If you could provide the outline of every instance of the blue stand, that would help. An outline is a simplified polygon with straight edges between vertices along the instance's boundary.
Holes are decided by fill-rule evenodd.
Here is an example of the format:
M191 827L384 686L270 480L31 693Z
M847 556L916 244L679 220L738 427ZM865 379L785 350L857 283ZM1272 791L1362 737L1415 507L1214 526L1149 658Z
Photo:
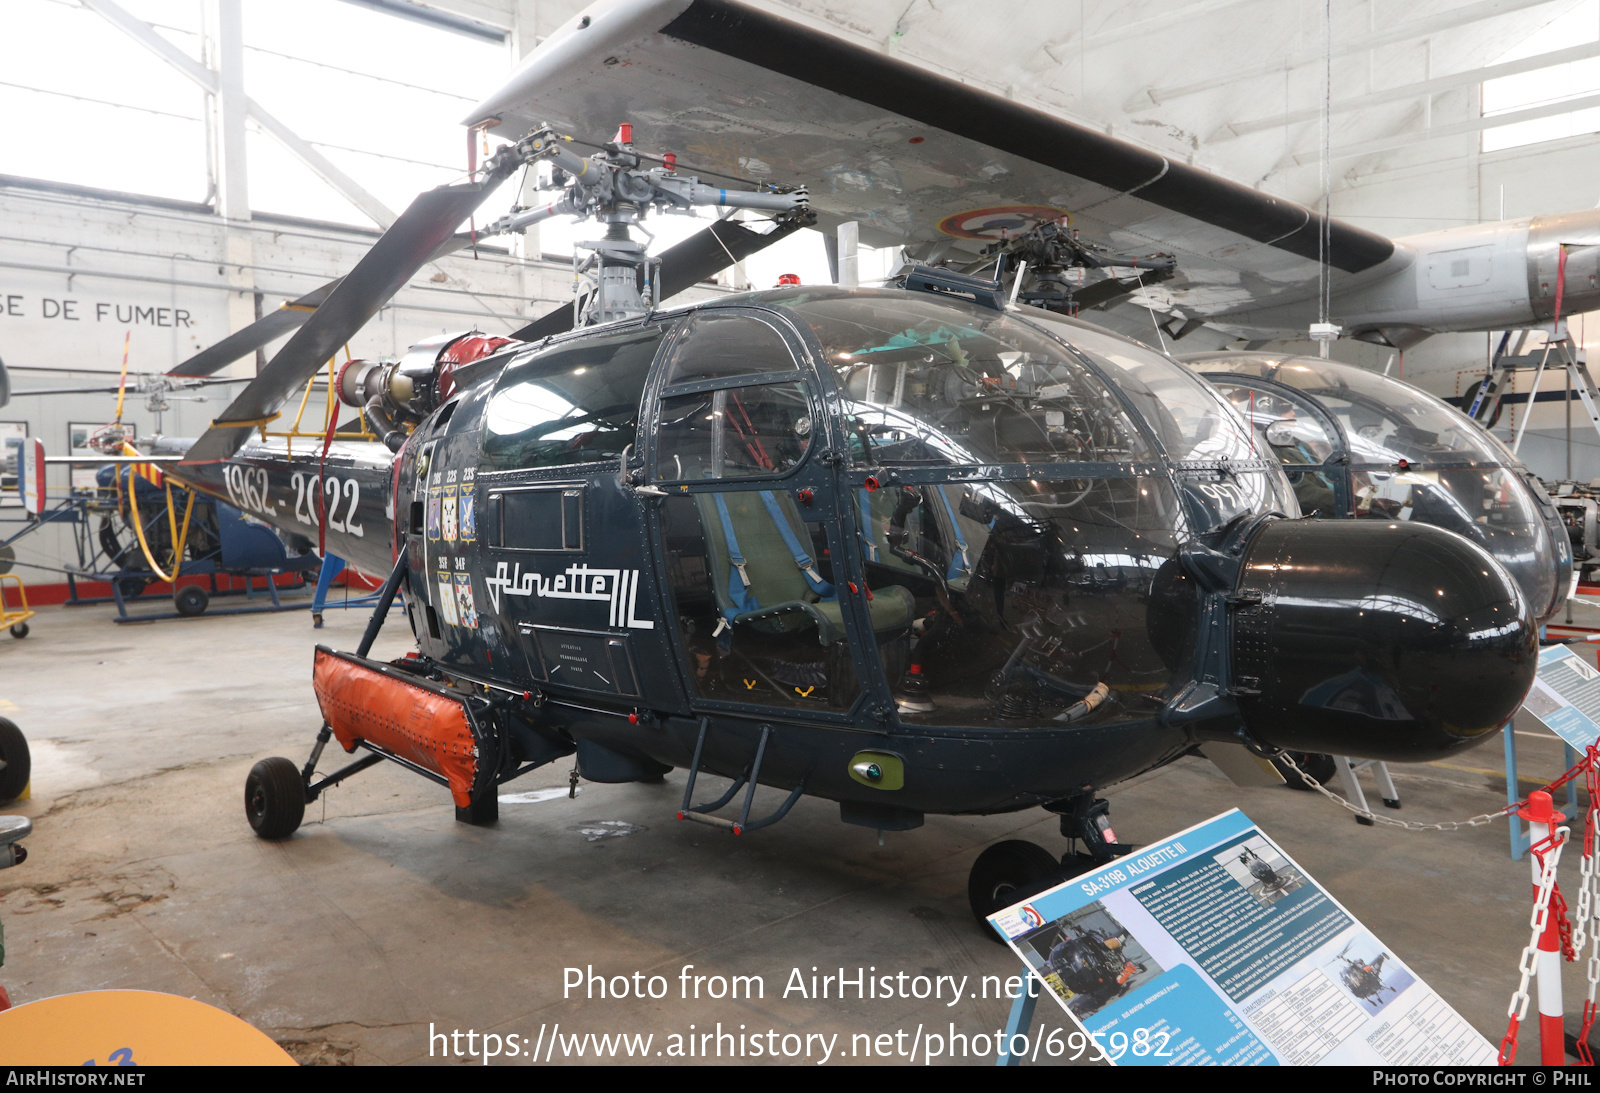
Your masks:
M322 628L322 615L325 605L328 591L334 578L347 567L343 559L331 554L325 554L319 573L319 577L312 604L312 610L315 628Z
M1517 759L1513 720L1503 725L1503 730L1508 804L1516 804L1520 799ZM1521 861L1532 843L1519 817L1513 812L1509 817L1510 857L1515 861ZM1577 784L1575 780L1568 783L1566 789L1566 813L1569 820L1575 819L1580 813L1578 807ZM1564 743L1564 769L1570 769L1577 761L1578 755L1571 746Z
M314 628L321 628L323 624L323 613L327 605L327 595L334 579L347 568L346 562L338 556L325 554L311 608ZM381 598L380 590L352 597L347 596L333 606L341 608L358 608L377 604Z
M1038 996L1032 992L1036 989L1038 982L1031 974L1025 980L1022 994L1014 1001L1005 1027L1004 1040L997 1055L997 1066L1007 1067L1020 1065L1021 1057L1012 1055L1010 1051L1014 1034L1027 1033L1031 1027Z

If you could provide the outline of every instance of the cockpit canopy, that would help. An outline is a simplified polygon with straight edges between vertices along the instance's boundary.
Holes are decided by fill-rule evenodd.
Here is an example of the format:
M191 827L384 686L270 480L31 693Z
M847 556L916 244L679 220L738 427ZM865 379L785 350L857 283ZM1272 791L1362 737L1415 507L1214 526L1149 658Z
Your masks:
M1304 513L1314 516L1420 521L1453 530L1483 545L1514 576L1540 622L1554 616L1569 586L1572 557L1569 536L1535 477L1497 438L1439 399L1403 381L1330 360L1267 353L1227 352L1187 356L1184 362L1218 387L1232 405L1249 419L1288 472Z

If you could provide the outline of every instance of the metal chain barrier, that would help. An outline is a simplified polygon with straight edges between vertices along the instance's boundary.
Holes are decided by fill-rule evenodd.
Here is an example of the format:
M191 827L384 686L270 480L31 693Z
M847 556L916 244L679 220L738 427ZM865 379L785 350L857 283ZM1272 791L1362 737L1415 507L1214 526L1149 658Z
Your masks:
M1526 1016L1530 998L1528 991L1529 982L1536 969L1539 950L1539 940L1547 925L1561 852L1570 830L1561 826L1530 849L1541 864L1540 878L1530 919L1531 934L1529 943L1522 952L1518 967L1520 975L1519 985L1512 995L1508 1011L1509 1025L1499 1050L1499 1063L1503 1066L1511 1065L1516 1057L1520 1025Z
M1318 780L1300 768L1287 752L1280 752L1274 758L1285 765L1316 791L1346 810L1377 825L1416 831L1453 831L1486 825L1506 816L1518 806L1510 804L1492 813L1482 814L1463 821L1445 821L1436 823L1414 822L1399 820L1360 807L1322 785ZM1555 788L1581 773L1585 764L1580 763L1549 788Z
M1587 991L1576 1049L1583 1065L1594 1066L1594 1059L1589 1044L1589 1037L1595 1023L1597 987L1600 983L1600 869L1595 868L1597 792L1600 787L1600 748L1591 744L1586 757L1588 766L1586 782L1590 805L1586 820L1582 850L1583 889L1580 893L1576 927L1574 933L1574 949L1581 951L1584 937L1588 937L1591 947L1586 969Z

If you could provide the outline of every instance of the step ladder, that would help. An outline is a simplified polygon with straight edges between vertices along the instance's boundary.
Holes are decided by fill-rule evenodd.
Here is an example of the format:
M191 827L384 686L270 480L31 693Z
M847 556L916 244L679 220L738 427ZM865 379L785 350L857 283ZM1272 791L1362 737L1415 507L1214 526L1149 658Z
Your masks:
M1548 368L1559 368L1566 374L1570 391L1575 392L1582 403L1596 432L1600 436L1600 394L1589 372L1585 355L1574 347L1565 320L1560 320L1541 352L1522 354L1529 332L1521 331L1511 353L1506 352L1512 332L1504 334L1494 356L1488 373L1480 384L1467 414L1486 429L1495 419L1518 371L1534 370L1532 387L1528 394L1527 408L1517 425L1511 449L1514 454L1518 453L1534 408L1544 374Z
M1391 809L1401 809L1401 802L1385 762L1377 760L1357 761L1342 755L1332 756L1347 799L1365 812L1371 813L1357 772L1370 769L1374 775L1381 800L1384 806ZM1355 815L1355 819L1358 824L1373 826L1374 822L1369 816Z

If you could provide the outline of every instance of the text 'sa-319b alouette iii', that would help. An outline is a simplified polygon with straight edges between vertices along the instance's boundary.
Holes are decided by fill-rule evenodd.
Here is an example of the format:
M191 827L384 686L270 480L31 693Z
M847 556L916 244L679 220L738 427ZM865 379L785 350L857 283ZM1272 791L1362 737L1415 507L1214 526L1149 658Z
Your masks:
M474 122L499 112L505 132L527 131L462 183L422 194L347 277L331 286L272 361L174 468L177 475L388 580L368 633L355 653L318 649L314 681L326 723L308 763L264 759L247 780L247 815L263 837L288 836L322 788L387 758L448 787L463 822L493 822L500 783L569 754L592 781L648 781L687 769L682 817L744 833L780 820L802 794L837 800L843 821L883 830L914 829L927 813L992 813L1044 806L1100 861L1119 853L1097 790L1199 749L1242 778L1280 748L1416 761L1483 741L1516 709L1534 677L1537 622L1515 579L1477 542L1422 523L1302 519L1283 467L1218 390L1166 356L1066 315L1048 286L1019 306L995 282L921 265L888 289L790 286L671 309L658 302L817 216L855 214L796 185L722 189L637 152L627 127L590 157L515 115L593 99L609 73L652 71L651 47L684 52L707 82L721 78L729 4L687 3L596 7L541 45L527 64L551 66L542 85L519 76ZM497 231L555 212L592 214L609 226L586 267L590 292L506 339L469 335L421 344L396 363L349 363L335 381L343 404L362 408L384 443L348 444L297 458L253 434L430 257L461 242L452 234L509 172L546 157L563 191L549 206L513 212ZM1079 862L1010 841L980 855L969 887L976 912ZM653 259L628 234L646 209L737 205L771 213L771 233L724 220ZM396 594L417 642L417 653L388 664L366 656ZM699 38L637 33L641 20L670 8ZM315 770L331 738L362 757L328 775ZM705 771L734 780L717 800L695 780ZM1300 263L1303 248L1269 240L1257 248ZM1077 185L1061 168L1034 166L1055 189ZM1076 268L1095 268L1094 248L1074 242ZM757 785L780 791L753 808Z

